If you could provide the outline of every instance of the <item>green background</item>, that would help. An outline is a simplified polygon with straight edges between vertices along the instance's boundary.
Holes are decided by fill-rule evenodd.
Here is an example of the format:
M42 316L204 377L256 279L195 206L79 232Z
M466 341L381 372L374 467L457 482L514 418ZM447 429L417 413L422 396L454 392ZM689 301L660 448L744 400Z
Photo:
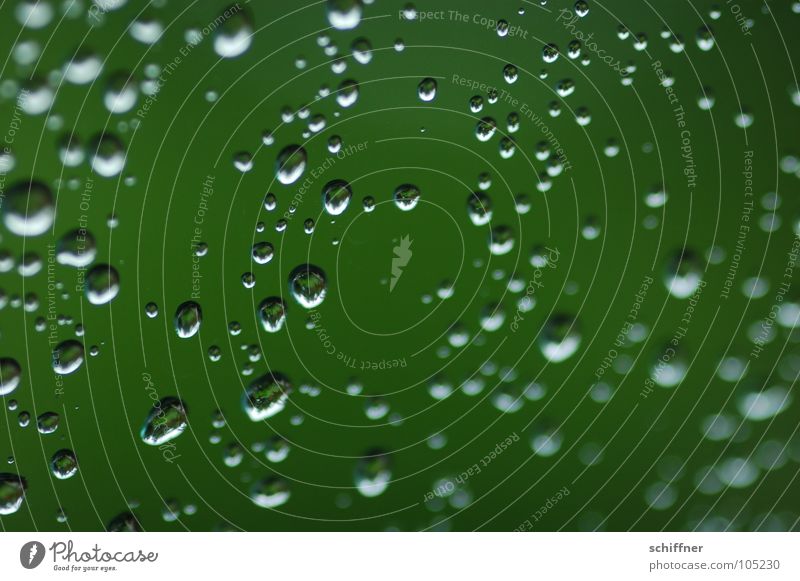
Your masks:
M747 358L752 348L746 329L768 316L798 223L798 177L779 170L779 160L797 150L798 109L790 101L799 17L786 2L740 2L755 25L745 37L726 5L715 22L708 17L711 2L590 1L590 14L575 23L611 55L637 66L632 87L592 54L589 67L563 54L553 65L541 62L542 45L553 41L565 52L571 38L556 16L572 2L418 2L419 10L453 10L507 21L527 31L527 38L503 37L471 21L403 21L397 14L406 2L375 0L354 31L330 31L323 4L252 2L246 5L256 27L251 49L236 59L219 59L208 36L183 59L135 130L131 124L145 97L127 114L110 115L101 102L109 73L125 70L141 81L147 64L163 66L180 53L187 28L208 26L227 5L218 1L150 5L132 0L96 25L60 14L43 30L22 29L13 15L15 3L2 5L3 83L25 84L62 67L81 45L105 58L103 73L91 86L61 85L49 115L25 116L12 149L17 162L5 184L36 176L58 192L55 234L23 240L3 229L2 246L16 258L29 251L46 257L48 243L77 226L88 167L62 168L55 143L69 129L85 141L106 129L127 146L126 170L112 179L95 176L88 227L98 241L98 259L119 269L122 290L110 305L94 306L75 290L76 270L58 265L57 276L68 292L56 305L74 324L59 327L59 340L75 337L75 323L85 326L84 345L99 345L99 354L64 379L64 394L57 395L46 334L34 331L34 321L47 307L46 269L27 279L13 271L0 276L7 295L35 293L43 300L38 313L8 306L0 312L0 355L20 361L24 381L12 396L20 408L0 415L2 451L15 462L4 469L28 478L26 501L16 514L0 517L3 530L101 530L129 504L144 530L511 530L519 527L564 486L571 492L534 525L535 530L797 529L799 452L797 401L772 420L740 423L736 405L742 394L778 384L793 392L798 370L797 335L782 328L740 383L723 382L715 373L723 355ZM673 254L685 247L700 257L715 243L727 252L723 262L706 266L704 290L681 349L691 368L680 386L640 397L650 366L673 335L689 302L669 296L662 277ZM544 165L532 155L543 134L523 116L514 157L501 160L497 146L512 106L500 100L475 116L467 106L475 91L451 82L454 74L506 90L546 120L572 164L544 195L535 188ZM405 369L349 370L306 327L307 313L288 296L287 274L304 261L325 269L330 287L319 312L336 348L360 360L407 359ZM341 160L314 182L283 234L274 230L301 182L286 187L275 180L275 157L285 144L306 144L310 169L322 163L332 134L367 149ZM544 400L526 401L516 413L501 413L491 402L497 373L477 398L459 392L437 402L426 391L431 377L442 377L457 387L487 361L517 372L512 388L536 381L548 387ZM181 458L170 464L137 436L150 404L142 374L149 373L160 397L179 396L188 404L190 428L174 442ZM263 423L251 423L240 407L247 353L241 347L256 344L264 351L252 377L277 369L296 386L286 410ZM613 344L646 274L655 277L638 319L650 329L646 340L620 349L634 361L631 370L605 376L616 392L606 405L587 398L596 370ZM696 473L733 457L748 458L767 439L781 443L785 462L746 486L708 495L696 491ZM201 260L202 332L187 341L175 336L172 314L192 293L191 241L203 180L216 178L201 236L210 250ZM488 229L470 224L465 203L483 171L492 176L493 225L508 225L516 235L514 251L501 257L488 255ZM558 267L544 271L535 309L511 332L517 295L505 290L512 273L526 284L535 275L527 257L538 244L559 248ZM579 351L564 363L547 363L535 342L552 313L576 315L583 339ZM437 479L465 472L513 432L521 438L464 484L472 496L467 508L423 500ZM756 208L730 299L719 299L742 219L744 151L753 150ZM680 130L651 63L659 60L675 77L674 89L685 111L699 180L693 192L685 186ZM364 499L353 487L356 459L374 448L390 451L393 481L381 496ZM475 336L481 311L489 302L502 302L508 315L501 329L443 359L436 354L458 320ZM223 447L237 440L247 447L276 433L293 443L288 459L276 465L251 450L237 469L224 466ZM247 498L252 481L276 473L288 480L292 499L276 510L259 509ZM348 210L336 219L322 213L319 191L331 179L349 180L355 194ZM264 297L284 295L289 309L286 327L274 336L259 329L255 308ZM344 392L353 377L405 419L400 426L365 418L365 399ZM702 418L719 411L733 413L739 431L728 441L702 439ZM81 470L70 480L57 481L48 473L49 456L63 446L75 450ZM304 140L305 120L281 124L280 111L304 106L327 117L326 130ZM564 440L553 457L534 456L528 439L542 426L558 426ZM20 410L61 413L61 426L52 436L16 424ZM414 254L392 294L387 287L395 242L409 234ZM158 19L166 31L153 47L135 41L125 29L137 16ZM314 100L322 84L335 90L344 78L360 84L358 104L343 111L331 96ZM763 194L780 194L782 227L770 234L757 227ZM664 511L647 507L645 489L671 478L678 499ZM417 184L423 199L413 212L400 212L390 201L395 186ZM36 65L19 66L10 55L16 42L34 38L45 48ZM329 33L349 68L337 76L316 40ZM372 42L373 60L365 67L349 56L351 42L361 36ZM275 259L265 266L251 263L250 247L262 239L275 245ZM473 137L478 116L496 118L499 133L485 144ZM746 298L740 285L754 275L773 283L762 299ZM616 37L619 22L650 38L646 52ZM198 509L169 523L160 516L166 498ZM663 182L670 196L664 209L644 206L644 193ZM417 99L417 84L425 77L438 78L437 97L429 104ZM714 29L716 47L700 51L693 38L704 20ZM579 458L587 442L605 448L602 461L588 469ZM675 55L659 33L665 26L684 37L686 51ZM233 155L243 150L253 154L254 169L243 175L233 167ZM717 104L707 112L695 104L702 87L712 88ZM601 224L600 238L586 241L580 231L589 217ZM733 122L741 103L756 120L745 132ZM563 77L575 80L575 93L562 100L553 88ZM454 297L440 302L434 290L444 280L456 281ZM533 209L518 216L513 199L527 192ZM520 78L511 86L502 80L506 63L517 65ZM589 108L593 121L583 128L573 118L577 107ZM0 119L12 119L15 95L5 94ZM602 154L609 137L622 146L615 159ZM448 445L435 451L425 441L441 431ZM363 196L374 196L378 206L371 214L360 211ZM244 289L239 277L248 270L257 276L254 289ZM276 212L262 210L265 193L278 197ZM210 417L221 409L228 425L215 431ZM144 304L158 303L158 318L145 318ZM261 133L273 129L277 143L262 146ZM546 107L559 100L563 113L553 120ZM306 217L318 222L312 237L301 228ZM317 398L299 392L302 384L321 388ZM219 345L222 359L211 363L206 350ZM60 116L62 129L48 128L47 116ZM226 331L233 320L243 328L237 337ZM657 228L643 227L646 216L657 218ZM105 222L112 213L120 220L113 230ZM294 65L300 54L309 62L304 70ZM55 521L60 506L69 520ZM796 280L788 294L797 302Z

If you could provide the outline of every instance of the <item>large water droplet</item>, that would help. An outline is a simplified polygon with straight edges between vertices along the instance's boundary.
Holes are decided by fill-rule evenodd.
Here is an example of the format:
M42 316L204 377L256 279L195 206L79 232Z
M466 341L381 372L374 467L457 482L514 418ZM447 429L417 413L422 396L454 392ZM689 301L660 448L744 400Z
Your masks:
M250 383L242 397L242 407L252 421L262 421L275 415L284 409L292 388L290 381L286 376L276 372L259 377Z
M103 64L101 59L93 52L84 48L79 51L64 67L64 79L70 83L82 85L90 83L96 79L100 74Z
M488 239L489 250L492 255L499 256L507 254L513 250L516 241L514 233L510 227L503 225L498 225L491 229Z
M360 22L362 13L362 4L361 0L327 0L326 7L327 18L331 26L339 30L350 30L358 26Z
M276 172L277 178L283 185L289 185L297 181L303 174L306 168L307 162L307 155L304 149L297 145L289 145L283 149L277 157L276 166Z
M25 492L27 488L27 482L25 478L15 474L7 473L0 473L0 515L9 515L15 513L20 507L24 499Z
M90 163L93 171L99 175L105 177L112 177L117 175L123 170L126 159L126 154L125 149L121 141L112 135L105 134L94 137L89 146L90 158Z
M103 97L105 106L108 111L115 114L120 114L128 112L135 106L138 95L138 89L135 81L130 73L124 72L119 72L111 76L107 83L105 92Z
M102 305L111 302L118 294L120 289L118 273L114 267L106 264L100 264L93 267L88 273L86 277L85 288L85 293L90 303L94 305Z
M152 446L159 446L180 436L188 426L188 408L178 397L168 396L153 405L140 431L140 436L143 442Z
M479 141L484 142L489 141L494 135L496 131L496 121L490 117L486 117L477 122L475 133Z
M328 214L335 216L342 214L348 207L353 194L350 184L343 180L334 180L329 182L324 186L322 195L324 207Z
M37 429L39 433L45 435L53 433L56 431L59 425L60 418L58 414L54 412L46 412L39 415L37 419Z
M409 184L402 184L395 189L393 196L395 205L400 209L404 211L410 211L416 207L420 198L420 191L415 185Z
M15 9L15 15L18 22L26 28L35 29L40 29L45 27L52 21L54 14L53 6L50 3L39 0L22 0L17 5Z
M200 305L193 301L188 301L183 303L177 308L174 321L176 333L181 338L190 338L197 334L200 328L202 321L202 311Z
M62 375L71 374L81 367L84 360L84 346L77 340L70 339L62 342L54 349L52 357L52 365L55 372Z
M73 451L66 449L61 449L54 453L50 462L51 473L58 479L63 480L70 478L76 474L78 470L78 464L77 459Z
M336 102L343 108L349 108L357 102L359 95L359 87L357 82L349 78L341 83L336 94Z
M93 262L96 256L96 243L92 234L88 231L84 229L78 229L66 233L62 236L57 245L56 252L56 260L60 264L77 268L84 268Z
M489 223L492 217L492 202L488 195L483 192L475 192L469 196L467 201L468 215L473 224L480 226Z
M260 321L265 331L272 333L276 333L282 329L286 320L286 307L282 299L278 297L268 297L261 302L258 313Z
M274 247L268 242L261 241L253 245L252 252L252 258L257 264L262 265L270 263L274 256Z
M292 271L289 277L289 287L292 297L302 306L308 309L316 308L323 302L327 293L327 285L325 273L319 268L310 264L305 264L297 267Z
M435 79L431 78L425 78L418 84L418 97L424 102L430 102L435 99L437 92L437 83Z
M31 181L18 183L9 190L2 208L4 225L13 233L19 236L37 236L46 232L53 224L55 213L52 194L49 188L41 182Z
M0 358L0 396L4 396L13 392L19 385L21 381L21 369L18 363L15 359L3 357L4 358Z
M548 320L540 335L538 343L541 352L548 361L555 363L564 361L573 355L579 348L581 341L581 337L576 320L572 317L567 315L555 315Z
M235 58L245 53L250 47L252 43L253 25L249 11L241 9L238 3L228 7L220 16L225 19L223 24L216 29L213 44L214 50L221 58Z
M780 413L790 406L793 400L792 395L784 388L780 386L774 386L759 392L751 392L746 394L739 399L737 403L737 407L743 418L752 421L761 421L772 418Z

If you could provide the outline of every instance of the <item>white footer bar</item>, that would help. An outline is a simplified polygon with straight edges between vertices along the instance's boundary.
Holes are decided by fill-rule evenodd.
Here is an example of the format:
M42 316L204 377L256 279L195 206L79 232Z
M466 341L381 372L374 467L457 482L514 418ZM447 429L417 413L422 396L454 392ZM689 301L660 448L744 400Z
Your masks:
M203 579L214 579L213 575L234 575L242 579L256 575L279 579L321 579L328 581L447 579L459 580L548 579L585 578L622 580L663 579L729 580L734 579L799 579L800 535L791 533L138 533L77 533L73 534L5 533L0 538L0 569L3 579L67 578L74 579L163 579L170 575L201 574Z

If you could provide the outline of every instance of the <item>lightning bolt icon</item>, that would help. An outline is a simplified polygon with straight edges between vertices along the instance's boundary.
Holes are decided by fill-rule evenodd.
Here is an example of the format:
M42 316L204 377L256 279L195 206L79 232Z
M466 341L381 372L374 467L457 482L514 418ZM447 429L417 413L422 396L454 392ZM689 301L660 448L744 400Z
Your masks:
M413 242L408 235L401 238L399 245L395 246L393 249L395 257L392 260L392 276L390 284L390 292L392 292L400 277L403 273L403 269L409 262L412 256L411 246Z

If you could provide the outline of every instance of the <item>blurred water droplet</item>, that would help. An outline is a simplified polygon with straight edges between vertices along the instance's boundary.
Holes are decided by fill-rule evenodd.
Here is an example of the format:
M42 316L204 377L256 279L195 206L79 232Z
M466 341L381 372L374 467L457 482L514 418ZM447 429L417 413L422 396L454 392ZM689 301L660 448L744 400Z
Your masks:
M229 59L238 57L245 53L251 46L253 38L253 26L252 17L249 10L241 8L239 4L229 6L218 18L224 18L223 23L214 30L213 49L220 57Z
M326 11L328 20L331 26L339 30L350 30L355 28L359 25L362 14L362 4L361 0L326 0Z
M361 495L368 498L379 496L387 489L390 482L392 474L390 468L390 463L389 456L381 450L375 449L367 452L363 458L359 459L354 472L354 480L356 488Z

